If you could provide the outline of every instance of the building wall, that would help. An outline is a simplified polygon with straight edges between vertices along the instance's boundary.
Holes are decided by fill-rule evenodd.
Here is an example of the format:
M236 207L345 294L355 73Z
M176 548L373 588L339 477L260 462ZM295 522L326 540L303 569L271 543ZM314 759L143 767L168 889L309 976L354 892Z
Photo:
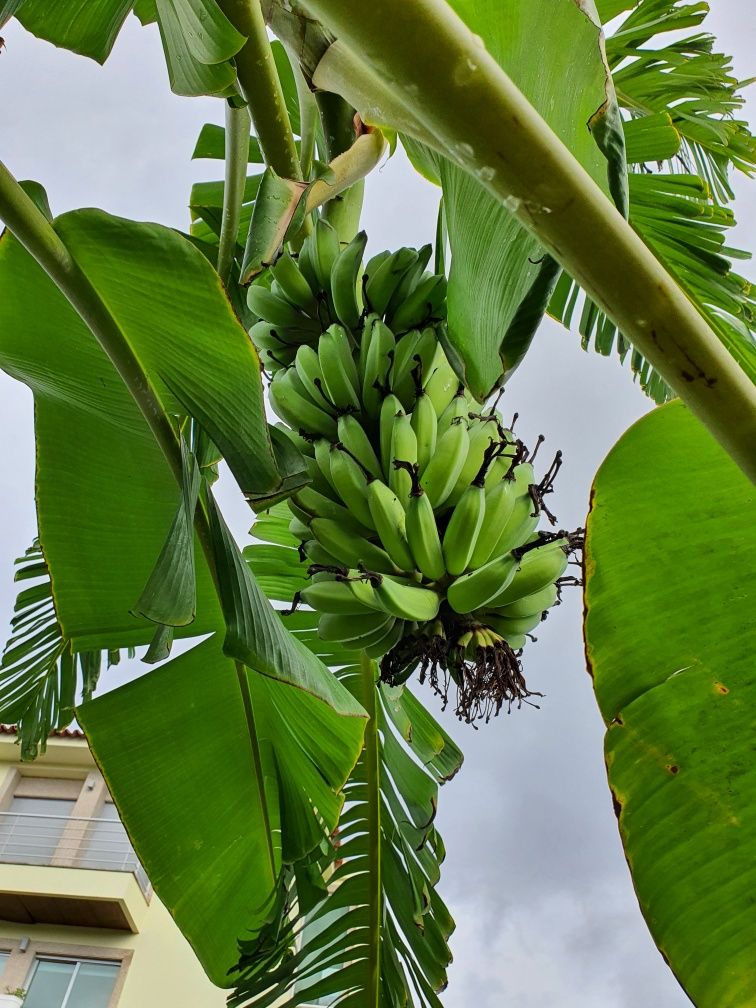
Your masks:
M24 891L32 885L39 891L40 883L54 897L65 886L65 894L89 892L98 884L103 892L122 892L131 909L132 926L138 931L59 925L13 923L0 920L0 952L9 952L10 956L0 977L0 990L27 985L36 954L81 958L105 959L122 963L110 1008L222 1008L228 993L216 987L207 979L192 950L155 894L144 895L131 873L42 866L11 866L3 863L0 867L0 888L5 878L6 891ZM82 779L89 783L91 775L97 772L84 740L80 738L51 738L47 754L33 764L19 764L13 736L0 733L0 807L7 804L17 774L48 779Z

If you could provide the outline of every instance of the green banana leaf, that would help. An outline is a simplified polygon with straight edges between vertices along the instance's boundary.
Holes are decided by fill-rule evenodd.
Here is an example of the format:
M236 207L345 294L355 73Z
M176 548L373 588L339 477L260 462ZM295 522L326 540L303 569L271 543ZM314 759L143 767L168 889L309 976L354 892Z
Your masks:
M236 94L236 71L232 59L246 41L229 22L214 0L156 0L156 14L172 92L184 96L217 95L229 97Z
M54 4L46 0L20 0L15 13L22 25L34 35L55 45L91 58L103 64L111 51L120 30L133 5L133 0L87 0L86 4L78 0L55 0Z
M217 636L135 681L79 707L76 711L136 850L156 891L195 951L212 982L230 987L228 972L238 961L238 941L256 934L277 911L283 864L303 859L334 830L343 801L341 789L361 747L364 722L361 717L341 717L317 698L237 665L223 654ZM248 688L252 706L252 726L240 686Z
M338 644L322 641L316 633L317 614L302 609L283 618L286 625L315 654L339 669L337 674L371 715L363 753L345 789L346 803L340 819L336 845L316 867L317 887L300 872L289 886L289 926L274 926L254 940L244 942L231 1004L261 1007L283 1000L286 1004L337 1003L362 1008L387 1004L441 1007L436 993L444 987L450 954L447 943L454 925L436 889L445 846L433 824L438 800L438 786L453 777L461 766L462 753L406 686L394 689L376 685L374 663L357 664L357 655ZM260 541L244 550L256 578L272 598L289 600L304 583L307 564L299 558L296 541L288 531L289 510L281 504L259 519L252 531Z
M732 168L750 175L756 166L756 138L738 113L744 102L741 91L748 82L735 78L729 57L715 51L716 40L706 32L665 42L664 34L702 25L709 12L708 4L666 0L605 0L598 9L605 21L631 8L631 12L610 31L606 47L617 96L626 118L624 125L630 174L630 222L706 318L718 336L747 373L756 375L755 302L751 283L733 270L732 259L748 259L751 255L728 245L728 233L735 224L734 214L722 204L734 197L729 178ZM670 390L639 353L633 351L615 325L589 301L582 299L578 288L565 273L558 283L548 311L569 327L575 318L586 349L590 344L604 356L615 352L629 363L643 390L659 403L670 399Z
M56 608L64 633L77 650L138 644L148 640L152 625L131 615L170 527L181 495L145 422L110 361L56 287L8 233L0 243L0 366L35 391L37 452L36 488L41 544L52 571ZM57 229L122 328L126 342L141 362L169 414L193 413L214 440L249 494L274 492L282 483L267 431L257 357L209 264L184 238L167 228L124 221L97 211L78 211L59 218ZM199 564L197 619L189 632L200 633L223 625L206 567Z
M64 729L73 721L75 699L78 694L89 700L96 688L102 665L101 652L72 653L70 641L65 638L55 613L49 570L39 544L36 540L16 562L15 581L22 584L14 609L10 634L0 662L0 723L16 724L21 759L31 761L46 750L47 739L53 729ZM118 650L107 652L107 666L117 664L121 658Z
M466 382L479 399L486 397L504 374L509 376L520 361L537 327L531 315L511 328L519 309L538 280L542 252L538 244L478 180L451 162L410 141L407 150L424 169L424 175L435 173L441 183L451 256L448 293L449 340L463 362ZM552 0L547 9L532 0L454 0L450 3L586 169L606 191L622 186L625 170L622 156L612 164L611 178L596 138L621 144L609 74L603 59L599 26L591 20L590 5L567 0Z
M599 707L606 723L607 768L621 835L640 905L655 941L692 1001L700 1008L742 1008L753 1003L756 932L756 765L752 757L756 704L756 578L756 490L696 419L680 403L672 403L643 418L622 437L602 466L594 483L586 546L586 649Z

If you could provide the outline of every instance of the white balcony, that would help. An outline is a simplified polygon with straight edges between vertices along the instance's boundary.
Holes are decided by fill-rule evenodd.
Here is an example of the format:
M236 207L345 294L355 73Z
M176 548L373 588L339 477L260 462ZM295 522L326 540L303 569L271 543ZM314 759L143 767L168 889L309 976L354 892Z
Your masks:
M118 819L90 818L11 811L0 814L0 919L26 923L47 923L137 931L151 892L149 881L131 846L123 826Z

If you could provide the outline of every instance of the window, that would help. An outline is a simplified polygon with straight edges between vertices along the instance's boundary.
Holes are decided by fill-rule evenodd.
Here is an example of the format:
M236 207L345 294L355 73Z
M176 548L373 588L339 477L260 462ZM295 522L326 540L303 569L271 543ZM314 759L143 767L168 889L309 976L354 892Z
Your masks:
M38 958L35 962L23 1008L107 1008L111 998L121 963L89 960L52 958Z
M0 976L2 976L3 971L7 962L9 958L9 953L5 951L0 951Z

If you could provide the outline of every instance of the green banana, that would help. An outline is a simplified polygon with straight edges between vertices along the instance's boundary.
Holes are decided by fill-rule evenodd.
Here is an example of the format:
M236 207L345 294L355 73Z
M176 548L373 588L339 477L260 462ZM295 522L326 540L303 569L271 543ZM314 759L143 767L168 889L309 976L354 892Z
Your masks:
M500 608L534 594L557 580L564 572L568 563L568 556L564 548L566 540L558 540L530 551L523 556L514 577L507 586L488 601L491 608Z
M422 277L413 290L390 318L389 322L393 330L398 333L408 329L425 325L435 316L444 302L446 294L446 277L439 275L427 274Z
M379 425L379 436L380 458L383 475L388 481L391 469L391 452L394 423L397 415L404 411L401 403L395 395L389 394L384 398L380 408Z
M380 576L372 582L378 604L387 612L399 618L413 621L426 622L434 619L440 608L440 596L431 589L401 583L388 576Z
M339 566L338 561L323 548L321 544L312 538L308 538L302 544L302 549L306 557L314 564L328 567Z
M405 334L398 342L394 368L392 370L392 390L409 411L417 396L419 380L421 385L429 370L438 348L437 336L433 329L425 329L421 331L413 330Z
M432 505L427 495L420 485L416 483L407 504L406 519L407 541L417 568L428 580L435 581L446 575L446 570L442 546Z
M286 299L278 296L264 286L254 284L247 290L247 305L256 316L274 326L279 327L284 331L289 330L310 332L314 335L320 331L321 327L319 322L306 316Z
M292 369L285 371L279 371L274 377L269 387L270 405L276 415L296 431L311 436L321 436L331 439L335 438L337 431L335 419L312 402L300 382L301 390L295 385Z
M366 304L369 310L383 316L391 298L406 272L417 262L418 255L416 251L408 248L402 248L392 253L371 271L369 263L365 282L364 293Z
M407 503L412 487L412 478L404 468L397 468L394 464L398 459L413 465L417 463L417 439L411 423L411 419L405 412L400 412L395 418L391 436L390 455L389 485L402 504Z
M349 329L355 329L359 324L362 314L362 302L361 293L358 289L358 281L361 274L361 264L367 242L367 234L362 230L345 248L341 250L333 265L330 281L331 294L336 315L340 322Z
M316 440L313 445L314 451L314 455L321 477L331 486L332 493L325 496L339 496L338 492L333 481L331 473L330 457L332 445L328 439L321 438Z
M513 579L518 568L518 561L510 554L496 558L483 566L456 579L447 590L447 601L454 611L461 614L470 613L490 603L494 605L493 599L505 589Z
M365 613L369 608L359 601L351 590L348 583L334 580L330 577L314 582L302 589L299 594L301 599L304 603L320 613L329 613L341 615L357 616Z
M483 463L485 452L497 437L496 428L488 424L473 420L468 427L469 439L469 449L455 484L445 503L447 507L455 506L477 476Z
M340 503L340 494L329 479L322 472L317 459L310 457L305 457L304 463L306 471L310 479L309 487L324 497L332 500L337 503Z
M394 573L397 569L385 551L365 538L344 527L343 523L330 519L319 517L312 519L310 524L314 535L327 551L348 567L357 568L364 565L368 570L383 573Z
M521 598L503 607L499 611L500 615L510 618L519 618L531 616L536 614L540 615L555 604L558 598L558 590L556 584L551 583L539 591Z
M483 618L488 626L503 637L508 640L513 636L525 635L537 627L541 621L541 613L526 617L514 618L501 616L487 612Z
M276 327L269 322L259 321L250 328L249 334L255 346L260 350L266 350L274 352L282 350L292 350L296 352L298 346L312 338L310 334L288 328L284 330L282 335Z
M363 345L366 349L362 359L361 374L361 383L362 401L366 414L372 418L379 414L395 351L395 342L393 333L377 316L371 324L367 337L363 336Z
M297 263L288 252L284 251L273 266L271 272L286 298L298 309L313 318L317 318L317 301L308 282L302 273Z
M369 438L358 420L352 414L345 414L338 418L337 431L339 440L344 447L363 467L373 477L381 476L381 466Z
M480 567L492 557L496 544L501 536L501 531L506 525L513 511L517 493L514 480L501 479L493 486L486 489L485 520L481 528L470 560L470 564L472 568Z
M388 321L394 314L412 293L423 276L432 254L432 247L429 243L417 250L417 261L405 273L389 301L385 314Z
M373 521L366 494L367 484L365 473L357 462L338 444L333 447L330 455L331 477L341 499L351 514L362 524L368 527L373 527Z
M437 442L435 454L428 464L421 478L421 484L434 508L440 507L444 503L454 487L467 457L470 443L467 427L463 420L451 425L449 429Z
M327 518L342 525L345 530L353 535L362 536L370 534L370 529L363 526L347 508L320 493L309 485L301 488L290 498L299 509L307 515L308 520L305 524L311 524L312 518Z
M321 335L318 345L318 357L328 396L339 410L350 409L360 411L361 407L358 391L359 381L348 338L344 329L338 325L333 325Z
M294 361L296 373L310 398L318 408L331 413L336 413L336 408L329 398L326 391L319 357L315 350L309 345L304 345L299 347Z
M439 342L434 356L429 366L424 372L424 387L431 400L437 415L441 416L457 394L459 379L449 363Z
M289 523L288 529L291 534L303 542L307 541L311 539L311 532L310 528L297 518L293 517Z
M520 463L507 478L514 484L515 501L509 518L501 528L500 534L492 551L492 556L504 554L521 545L536 528L540 522L540 516L530 492L530 486L534 483L533 467L527 463Z
M468 568L486 513L485 491L482 484L472 483L465 491L452 512L442 542L445 566L448 573L456 577L460 575Z
M367 579L358 571L350 570L346 583L354 598L358 600L363 607L385 613L385 611L379 603L375 591L372 581Z
M408 406L413 401L415 394L415 384L412 373L418 362L414 360L421 337L421 331L413 330L403 335L396 343L393 366L391 370L391 388L394 394Z
M472 408L472 399L469 394L462 386L458 386L457 392L453 399L438 418L437 425L437 438L441 438L453 423L457 422L463 419L467 421L470 412Z
M321 290L314 264L315 253L314 249L315 241L315 231L313 230L305 239L297 257L297 266L308 284L312 292L316 297Z
M315 223L314 232L314 243L312 247L312 262L320 289L329 293L331 288L331 273L340 251L340 245L337 232L329 223L322 218L318 218Z
M322 640L339 642L347 645L358 641L366 636L373 636L378 630L384 635L389 627L393 627L396 618L382 612L376 611L369 611L361 615L355 615L328 613L321 615L318 621L318 635Z
M420 472L422 473L433 456L435 450L437 437L437 417L429 397L423 390L416 398L411 416L411 423L416 436L417 446L417 460Z
M384 549L398 568L405 571L412 571L416 566L407 541L405 510L393 491L382 480L376 479L368 483L367 498L374 526L377 531Z
M391 650L401 640L404 635L406 626L406 622L399 619L394 619L393 624L385 631L381 637L373 642L363 644L363 649L370 658L381 658Z

